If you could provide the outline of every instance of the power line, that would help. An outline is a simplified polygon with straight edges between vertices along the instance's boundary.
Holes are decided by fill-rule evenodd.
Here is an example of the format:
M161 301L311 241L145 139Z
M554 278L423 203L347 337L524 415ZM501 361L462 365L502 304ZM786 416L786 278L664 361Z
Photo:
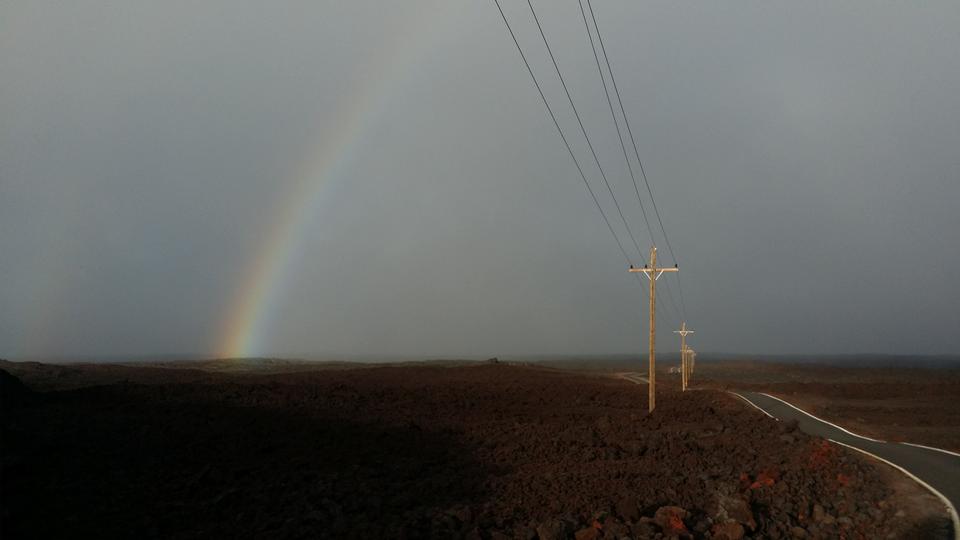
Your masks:
M617 117L615 113L607 84L603 72L595 44L586 15L583 5L583 0L578 0L579 5L586 32L588 37L608 106L620 144L625 161L633 184L635 188L636 197L642 213L652 245L656 245L653 228L651 227L641 198L636 179L627 151L622 135ZM678 307L673 297L672 290L667 282L666 286L667 296L676 311L685 316L685 311Z
M581 165L573 152L569 142L558 122L557 118L545 95L539 82L536 77L524 52L498 0L494 0L504 22L531 78L549 114L570 156L574 163L583 182L609 230L614 238L617 245L625 260L628 265L632 265L630 258L627 254L619 238L611 224L592 188L587 180ZM646 263L641 251L641 259ZM626 228L630 232L629 227ZM639 275L637 278L640 281Z
M675 264L677 264L677 258L667 235L657 206L640 158L636 142L625 111L609 58L606 51L601 32L597 23L591 0L587 0L587 4L597 33L598 40L601 46L601 51L604 57L621 111L634 151L640 170L654 209L656 216L669 251ZM680 296L683 317L686 318L686 312L684 298L682 291L682 287L678 276L677 283Z
M623 138L620 130L619 123L615 114L605 78L603 74L600 62L583 6L582 0L579 0L580 9L597 67L600 78L603 85L605 95L627 166L630 175L634 186L638 201L647 229L648 233L651 237L651 241L655 244L653 236L653 230L649 222L639 191L631 163L629 159Z
M614 192L604 172L594 148L570 93L567 85L550 46L531 0L527 0L527 3L559 79L578 124L605 185L613 201L619 215L642 261L647 264L646 259L624 215ZM668 297L672 298L668 289ZM681 311L674 306L675 311ZM665 311L667 306L663 305Z
M633 242L642 261L646 264L646 260L641 249L628 224L625 218L621 208L601 166L598 157L582 122L581 118L572 98L544 32L531 1L527 0L528 5L538 28L540 34L548 52L569 103L577 120L578 124L585 139L604 182L612 198L616 208L630 237Z
M498 0L494 1L509 32L547 110L567 150L576 167L583 182L596 206L600 212L603 219L614 238L622 254L628 265L632 264L628 255L615 231L600 204L592 188L587 180L582 168L561 128L554 112L546 98L544 93L521 47L511 26L508 21Z

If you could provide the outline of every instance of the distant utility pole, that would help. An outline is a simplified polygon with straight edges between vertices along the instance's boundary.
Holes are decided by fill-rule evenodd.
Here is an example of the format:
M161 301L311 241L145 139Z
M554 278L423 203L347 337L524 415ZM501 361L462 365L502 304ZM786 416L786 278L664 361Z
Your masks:
M689 384L693 374L695 365L696 351L688 347L686 351L686 359L688 372L687 373L687 384Z
M644 268L635 268L631 265L629 269L630 273L639 272L643 272L649 280L649 358L648 411L651 412L655 409L655 316L656 282L664 272L679 272L678 267L657 267L656 260L657 249L655 246L651 248L649 265L645 265Z
M696 333L692 330L687 330L685 321L681 324L681 329L673 332L680 335L681 339L681 364L682 386L683 391L687 390L688 378L688 350L685 343L685 339L688 334Z
M690 372L688 376L688 380L692 376L694 369L695 365L696 351L692 349L688 349L689 359L689 366Z

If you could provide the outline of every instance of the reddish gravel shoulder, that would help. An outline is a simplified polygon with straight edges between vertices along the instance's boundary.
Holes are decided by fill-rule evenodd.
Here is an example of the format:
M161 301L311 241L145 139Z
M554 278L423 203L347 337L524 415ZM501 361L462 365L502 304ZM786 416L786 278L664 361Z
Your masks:
M238 377L221 374L188 377L188 382L171 382L169 373L151 377L131 371L131 382L38 393L39 400L3 409L3 537L78 536L169 538L215 537L340 538L548 538L651 537L674 534L703 538L787 538L798 535L827 538L921 538L927 525L902 508L882 471L855 455L771 420L722 392L661 392L656 413L646 416L645 388L625 381L548 369L499 365L465 367L393 367Z

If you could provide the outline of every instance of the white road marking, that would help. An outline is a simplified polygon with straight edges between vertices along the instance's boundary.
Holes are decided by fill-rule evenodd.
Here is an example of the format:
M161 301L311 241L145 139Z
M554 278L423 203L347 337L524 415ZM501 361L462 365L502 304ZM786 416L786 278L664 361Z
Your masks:
M904 468L865 450L856 447L833 439L828 439L829 441L857 451L870 456L887 464L902 472L920 484L939 498L945 505L952 520L954 532L954 538L960 539L960 518L955 507L943 494L921 479L911 473Z
M760 394L771 398L781 402L790 407L810 417L836 428L852 436L873 442L884 443L887 441L878 440L854 433L842 427L820 418L813 415L778 397L762 392Z
M773 419L779 421L778 419L768 412L755 404L748 399L741 395L735 392L728 392L731 394L736 396L764 414Z
M921 448L929 450L936 451L952 455L960 458L960 453L958 453L951 451L939 448L927 446L919 444L906 442L899 443L902 444Z

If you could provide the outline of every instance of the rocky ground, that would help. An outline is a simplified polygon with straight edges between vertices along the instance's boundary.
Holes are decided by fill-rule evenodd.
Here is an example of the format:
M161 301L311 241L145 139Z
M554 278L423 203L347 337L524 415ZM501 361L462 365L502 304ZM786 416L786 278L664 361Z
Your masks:
M4 364L38 393L2 372L2 538L86 536L164 538L194 537L587 539L598 538L923 538L929 526L891 489L886 472L860 457L768 418L721 391L678 392L665 382L654 415L646 415L646 389L618 379L542 368L495 364L453 367L387 367L247 375L141 368L90 368L95 385L83 386L84 368L30 367Z

